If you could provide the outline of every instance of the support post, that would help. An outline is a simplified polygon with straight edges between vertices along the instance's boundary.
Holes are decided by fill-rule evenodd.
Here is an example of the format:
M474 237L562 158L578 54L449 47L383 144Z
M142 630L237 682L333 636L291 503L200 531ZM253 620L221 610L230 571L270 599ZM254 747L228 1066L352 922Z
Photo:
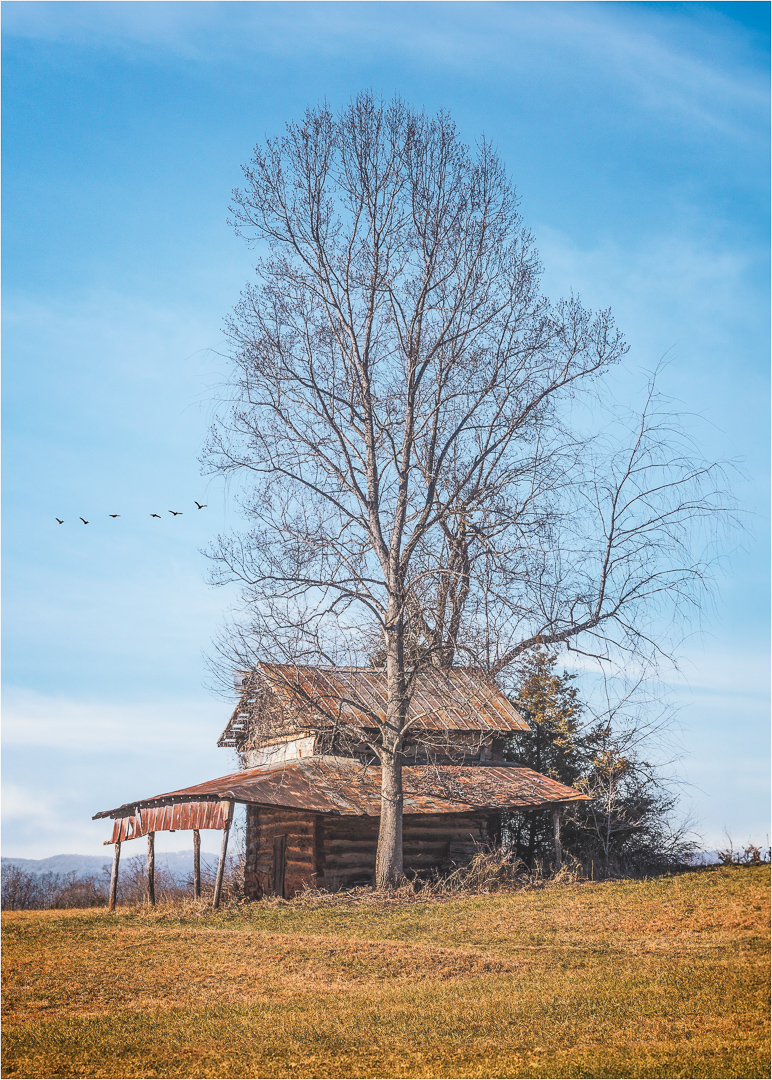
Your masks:
M193 829L193 850L194 854L193 877L193 887L194 899L200 899L201 895L200 853L201 848L200 833L199 829Z
M148 899L151 906L155 906L154 869L155 871L154 847L155 833L150 831L147 835L148 846L147 847L147 879Z
M234 802L229 800L226 821L223 828L220 853L214 892L213 907L215 909L219 908L220 904L223 879L227 851L229 832L233 816Z
M114 854L111 874L108 910L114 912L116 904L119 865L120 857L121 842L119 839L114 846Z
M554 846L556 869L560 869L562 865L562 848L560 836L560 828L561 810L559 807L555 807L552 812L553 822Z
M286 847L287 835L283 834L274 837L273 844L273 863L272 888L274 896L284 897L286 865Z

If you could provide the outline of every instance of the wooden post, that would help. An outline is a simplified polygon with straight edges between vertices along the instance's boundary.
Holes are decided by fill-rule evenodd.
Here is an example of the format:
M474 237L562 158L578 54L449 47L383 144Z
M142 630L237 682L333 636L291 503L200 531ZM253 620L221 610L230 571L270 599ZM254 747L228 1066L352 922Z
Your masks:
M553 823L555 861L556 868L560 869L562 865L562 849L560 837L560 826L561 810L559 807L555 807L552 813Z
M234 803L231 799L228 803L228 809L226 821L223 829L220 854L215 885L213 904L214 909L219 908L221 896L223 878L227 851L229 832L233 815Z
M323 889L325 881L324 816L317 813L314 817L314 876L313 880L314 886L318 889Z
M117 889L121 842L119 839L114 846L114 854L111 874L108 911L112 912L115 910Z
M147 835L148 846L147 849L147 877L148 899L151 906L155 906L154 871L155 866L154 855L154 845L155 833L150 831Z
M273 866L272 887L273 895L283 898L285 889L286 855L286 850L287 834L282 834L274 837L273 844Z
M194 899L200 899L201 895L200 858L200 851L201 845L199 829L193 829L193 849L194 853L193 882Z

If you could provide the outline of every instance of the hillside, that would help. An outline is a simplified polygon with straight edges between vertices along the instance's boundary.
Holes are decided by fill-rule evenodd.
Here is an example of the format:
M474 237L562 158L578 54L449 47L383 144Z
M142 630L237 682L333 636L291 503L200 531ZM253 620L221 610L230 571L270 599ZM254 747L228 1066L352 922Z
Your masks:
M353 901L342 896L322 902L264 902L211 913L190 904L162 910L12 912L4 914L5 984L3 1076L12 1077L377 1077L769 1077L769 866L707 869L645 881L558 884L522 892L419 902Z

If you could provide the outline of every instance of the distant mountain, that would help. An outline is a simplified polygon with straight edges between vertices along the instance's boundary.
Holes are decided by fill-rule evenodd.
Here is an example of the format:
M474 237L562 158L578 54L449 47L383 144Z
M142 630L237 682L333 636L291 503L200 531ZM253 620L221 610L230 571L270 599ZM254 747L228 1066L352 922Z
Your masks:
M14 857L2 857L1 862L3 867L13 865L30 873L38 875L49 873L66 874L74 871L80 876L99 876L105 867L109 873L112 861L112 848L103 856L68 854L57 855L42 859L30 859ZM156 852L156 870L169 870L177 880L184 881L193 874L193 851L179 851L177 852ZM216 867L219 855L211 852L201 851L202 868L206 865ZM122 854L122 859L140 857L144 863L145 851L138 850L134 856L126 852Z
M2 866L14 865L30 873L41 874L52 872L62 874L74 871L80 875L88 875L99 874L104 866L110 866L112 859L112 851L102 856L97 856L70 854L57 855L43 859L34 859L11 857L2 857Z

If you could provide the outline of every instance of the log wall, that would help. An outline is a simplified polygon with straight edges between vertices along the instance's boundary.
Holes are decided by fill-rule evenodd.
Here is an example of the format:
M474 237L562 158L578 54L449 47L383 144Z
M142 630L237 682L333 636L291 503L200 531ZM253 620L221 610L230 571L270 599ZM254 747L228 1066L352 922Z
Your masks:
M245 894L252 898L275 894L283 880L283 896L290 897L305 887L324 887L331 891L373 882L380 818L323 815L250 806L247 811ZM500 841L500 815L484 811L467 814L447 814L405 815L403 819L404 868L407 874L446 868L469 860L480 845ZM287 837L282 847L281 836ZM283 858L283 866L275 864Z
M246 833L245 893L250 899L274 894L275 882L283 876L283 895L289 897L302 890L304 886L314 887L322 883L317 881L317 852L320 815L300 811L278 810L261 807L247 806ZM276 843L282 836L286 837L283 847L283 875L280 867L275 866L275 853L282 851L282 844Z

